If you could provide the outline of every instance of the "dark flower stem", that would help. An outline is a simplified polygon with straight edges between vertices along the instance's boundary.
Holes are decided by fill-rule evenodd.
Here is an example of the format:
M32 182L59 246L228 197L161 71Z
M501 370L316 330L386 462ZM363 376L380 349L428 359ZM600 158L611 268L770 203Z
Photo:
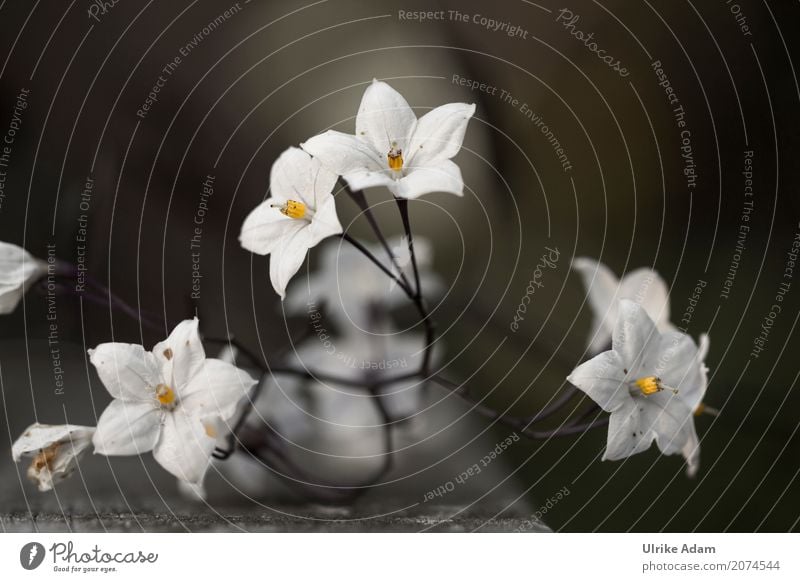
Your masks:
M418 299L422 297L422 292L419 273L417 260L414 248L413 239L413 234L410 225L410 221L408 209L408 200L403 198L395 197L396 202L401 218L407 239L409 252L411 259L415 282L415 295Z

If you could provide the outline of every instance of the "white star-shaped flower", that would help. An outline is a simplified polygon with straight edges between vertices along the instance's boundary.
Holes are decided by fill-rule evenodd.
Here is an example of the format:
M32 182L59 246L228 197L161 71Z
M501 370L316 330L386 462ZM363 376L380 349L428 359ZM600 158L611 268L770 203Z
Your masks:
M47 263L33 257L24 249L16 245L0 241L0 314L11 313L16 307L23 295L34 282L47 273Z
M52 489L56 480L66 479L74 470L79 459L91 443L96 428L76 425L46 425L35 423L27 428L12 446L12 456L15 462L19 462L23 457L33 457L27 472L28 479L37 484L39 491L47 491Z
M411 199L433 192L447 192L462 196L464 186L460 168L451 160L460 150L469 120L475 111L475 104L451 103L435 108L418 119L402 95L384 82L374 80L364 93L356 119L356 136L330 130L303 143L301 147L345 179L353 190L385 185L397 197Z
M247 373L228 363L215 359L207 359L198 332L198 322L197 318L181 322L165 341L158 343L150 353L139 345L120 343L104 343L89 352L90 358L105 386L114 399L100 417L94 438L95 452L106 455L133 455L152 451L157 462L178 478L191 483L200 483L208 466L216 441L218 422L229 420L235 412L237 403L256 382Z
M298 148L292 147L282 153L272 166L270 178L270 197L253 210L244 221L240 236L240 242L243 248L259 255L271 254L270 276L274 289L284 299L286 286L302 265L308 250L324 239L343 232L337 215L332 191L338 178L336 174L322 167L320 162Z
M687 462L687 473L692 477L699 467L699 442L695 430L693 416L700 406L707 387L707 369L704 363L709 344L707 335L701 336L699 348L688 335L677 332L660 333L644 308L631 300L621 300L619 306L619 313L613 335L612 349L602 353L575 369L567 380L584 392L610 415L607 446L603 459L617 460L648 450L654 440L663 454L682 453Z
M588 258L578 258L573 261L572 268L579 273L587 290L588 298L594 317L593 326L588 349L592 353L596 353L608 347L618 316L618 307L620 299L626 299L639 303L661 331L671 331L675 329L669 321L670 311L668 287L658 273L649 268L640 268L630 272L620 279L604 264Z

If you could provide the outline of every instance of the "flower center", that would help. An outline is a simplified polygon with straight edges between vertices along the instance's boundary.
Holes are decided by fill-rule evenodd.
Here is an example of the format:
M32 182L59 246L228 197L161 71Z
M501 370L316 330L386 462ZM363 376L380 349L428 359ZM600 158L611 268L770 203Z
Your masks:
M388 153L387 156L388 165L390 169L396 172L400 172L402 170L404 161L402 154L402 150L397 147L397 143L393 141L391 148Z
M637 394L636 389L638 389L638 393L647 396L666 390L672 391L674 394L678 394L678 390L669 386L664 385L661 378L654 376L646 376L638 379L633 382L636 388L632 390L633 394Z
M174 406L176 399L176 394L174 390L169 386L164 384L159 384L156 388L155 394L157 399L161 405L167 408L171 408Z
M38 473L45 469L51 470L52 464L56 456L60 443L55 443L48 447L40 450L39 454L34 457L31 465L31 469Z
M282 214L294 219L301 219L305 217L307 213L307 206L302 202L292 200L288 200L282 205L272 205L273 208L278 208Z

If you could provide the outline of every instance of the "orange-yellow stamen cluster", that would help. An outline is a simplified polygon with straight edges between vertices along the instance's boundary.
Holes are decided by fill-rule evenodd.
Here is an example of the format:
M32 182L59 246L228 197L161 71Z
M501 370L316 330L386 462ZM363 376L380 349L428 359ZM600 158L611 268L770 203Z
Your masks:
M168 407L172 406L175 402L176 398L176 394L174 390L169 386L164 384L159 384L156 388L155 394L157 399L162 406Z
M282 214L294 219L301 219L305 217L307 212L306 205L302 202L292 200L288 200L282 205L271 205L275 208L278 208Z
M404 161L403 159L402 150L398 148L396 143L392 143L392 146L387 155L388 165L391 170L398 172L402 170Z
M635 384L639 389L643 395L648 396L654 394L663 390L660 379L655 376L649 376L647 377L643 377L635 380Z

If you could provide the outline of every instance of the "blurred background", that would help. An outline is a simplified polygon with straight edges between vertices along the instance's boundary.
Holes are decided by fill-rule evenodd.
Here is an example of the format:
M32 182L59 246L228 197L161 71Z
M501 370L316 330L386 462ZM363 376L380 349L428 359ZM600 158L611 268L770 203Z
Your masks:
M84 251L89 273L127 301L155 314L164 331L148 330L124 314L68 296L57 299L57 346L63 356L65 389L55 391L46 298L32 291L14 313L0 318L3 449L32 422L93 424L110 397L83 356L87 348L109 340L154 345L179 321L198 313L205 335L236 338L270 362L309 329L306 315L286 312L269 284L268 259L249 255L236 242L243 218L267 195L270 165L284 149L329 128L352 133L360 96L374 77L385 80L404 95L419 116L444 102L477 103L458 162L466 185L464 198L435 193L410 204L413 228L431 247L431 267L445 287L433 310L441 338L436 350L441 369L497 409L532 415L564 388L566 375L584 359L591 315L580 280L569 268L574 256L600 259L619 275L645 265L656 269L671 287L672 320L693 336L710 333L708 404L722 410L718 418L698 417L702 466L696 479L687 479L681 458L660 456L656 448L620 463L600 462L606 431L535 442L520 440L488 471L445 500L459 507L485 507L485 515L529 516L566 486L570 494L547 509L544 521L551 529L567 531L796 531L800 515L797 330L800 284L784 277L791 244L800 229L797 195L798 107L796 4L667 2L573 1L568 9L548 1L421 1L411 4L346 0L245 2L63 3L45 0L0 4L0 133L7 133L21 92L30 91L11 148L0 213L0 237L44 258L51 244L60 258L75 262ZM467 469L510 434L429 386L421 426L399 428L399 460L389 482L368 492L369 501L392 512ZM94 498L133 511L162 511L177 502L177 484L149 458L84 459L82 477L60 485L56 494L38 494L7 454L0 458L0 513L66 512ZM209 500L191 511L217 511L296 496L285 482L245 491L262 472L248 467L233 485L212 474ZM516 332L509 327L545 248L558 249L559 261L548 270ZM215 181L201 230L199 297L193 297L192 235L206 177ZM376 190L368 196L389 236L403 233L388 192ZM343 223L356 238L374 240L356 206L343 197L336 202ZM783 281L792 283L758 358L750 353ZM339 456L377 435L351 425ZM415 326L414 309L400 307L395 313L397 327ZM753 153L752 197L745 198L744 158ZM161 74L164 84L148 111L141 109ZM599 59L592 46L619 61L623 74ZM322 253L311 252L308 273L323 269ZM346 458L328 472L349 475ZM754 201L748 221L742 218L745 200ZM77 240L85 213L87 241ZM437 17L420 21L413 13L423 10Z

